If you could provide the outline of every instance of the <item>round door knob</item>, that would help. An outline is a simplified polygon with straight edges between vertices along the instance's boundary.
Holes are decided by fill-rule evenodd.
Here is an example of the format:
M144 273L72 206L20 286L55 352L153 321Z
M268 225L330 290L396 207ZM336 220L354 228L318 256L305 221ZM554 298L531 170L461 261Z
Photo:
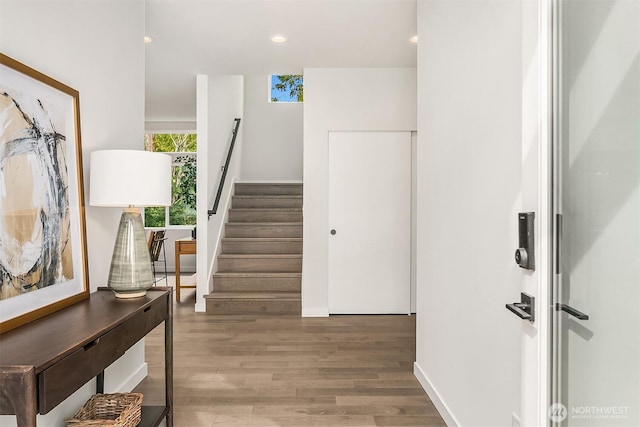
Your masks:
M333 228L330 232L331 235L335 235L336 234L336 230L334 229Z

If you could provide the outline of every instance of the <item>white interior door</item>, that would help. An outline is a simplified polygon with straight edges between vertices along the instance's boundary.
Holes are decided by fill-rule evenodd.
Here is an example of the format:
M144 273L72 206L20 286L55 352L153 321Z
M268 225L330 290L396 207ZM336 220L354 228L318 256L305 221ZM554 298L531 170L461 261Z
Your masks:
M411 132L329 132L329 138L329 259L329 313L334 314L346 313L359 314L410 313L411 201Z
M559 139L557 156L557 213L562 225L555 230L560 236L554 286L555 307L553 352L555 389L549 416L556 426L640 426L640 260L640 127L640 1L605 0L589 2L563 1L559 3L558 118L555 122Z

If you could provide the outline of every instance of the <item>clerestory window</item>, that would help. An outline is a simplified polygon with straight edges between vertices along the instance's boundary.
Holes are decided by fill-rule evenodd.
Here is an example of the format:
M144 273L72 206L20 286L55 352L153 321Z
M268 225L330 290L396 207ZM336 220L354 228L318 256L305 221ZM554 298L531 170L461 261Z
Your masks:
M276 103L302 103L304 96L303 75L269 75L269 82L270 86L269 95L269 102Z

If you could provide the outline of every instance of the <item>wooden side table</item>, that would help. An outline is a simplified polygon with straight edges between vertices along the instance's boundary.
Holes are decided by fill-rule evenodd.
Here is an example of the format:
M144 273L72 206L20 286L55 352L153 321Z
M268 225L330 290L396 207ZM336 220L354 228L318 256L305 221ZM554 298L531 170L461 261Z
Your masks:
M179 302L180 300L180 288L196 288L196 285L180 285L180 255L191 255L196 254L196 240L191 238L185 238L183 239L177 239L175 242L175 279L176 301Z

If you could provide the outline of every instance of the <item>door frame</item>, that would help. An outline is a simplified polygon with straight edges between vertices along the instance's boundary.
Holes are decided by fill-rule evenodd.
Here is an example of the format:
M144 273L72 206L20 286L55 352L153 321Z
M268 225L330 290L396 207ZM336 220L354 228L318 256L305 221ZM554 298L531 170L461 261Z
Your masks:
M523 323L521 345L521 397L520 426L538 426L549 425L548 409L551 401L551 317L554 312L550 309L552 284L553 228L552 214L554 191L553 173L554 149L554 100L556 80L557 42L554 27L557 23L557 0L538 0L534 2L522 1L523 13L523 38L522 161L523 185L522 211L535 211L536 269L533 273L522 273L521 290L535 296L535 324Z

